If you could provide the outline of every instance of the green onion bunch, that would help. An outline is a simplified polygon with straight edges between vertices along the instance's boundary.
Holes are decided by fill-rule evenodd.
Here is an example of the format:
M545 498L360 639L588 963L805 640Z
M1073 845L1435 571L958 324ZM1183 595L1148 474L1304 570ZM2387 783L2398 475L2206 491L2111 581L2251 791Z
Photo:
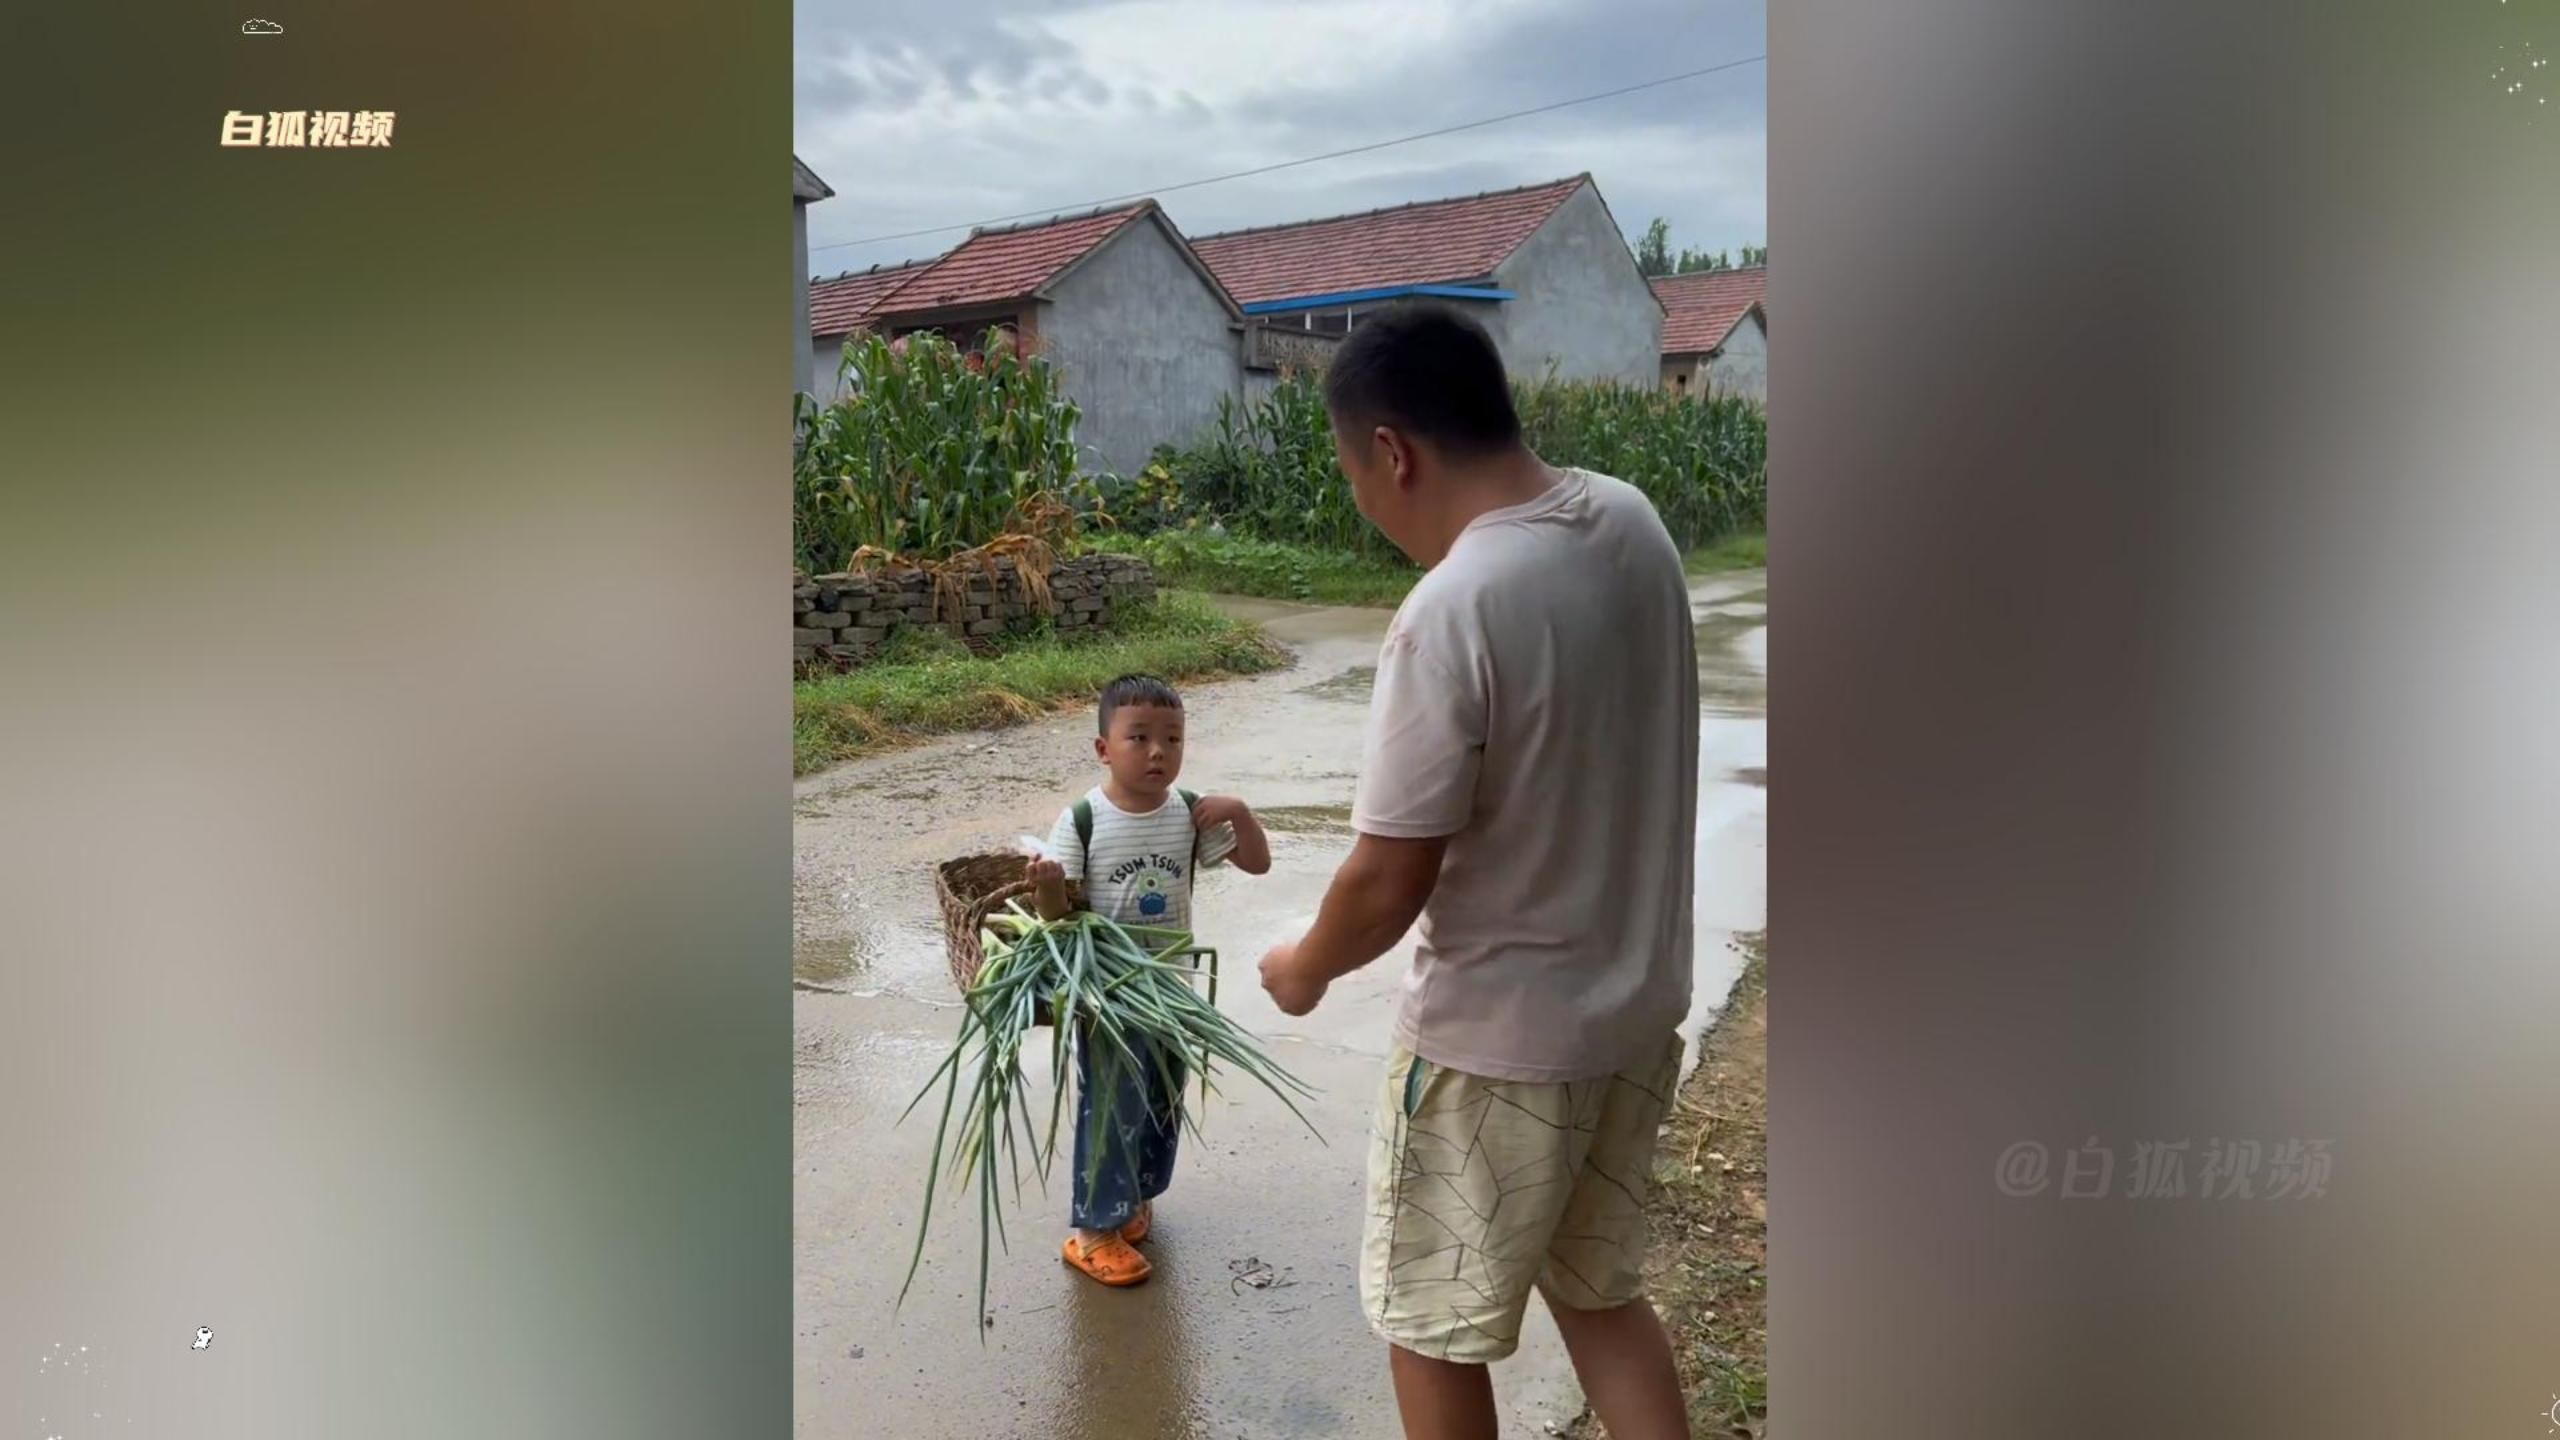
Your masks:
M1128 1078L1141 1067L1154 1066L1162 1095L1178 1093L1183 1065L1199 1070L1204 1097L1214 1091L1210 1068L1221 1061L1266 1087L1314 1131L1293 1097L1312 1097L1313 1090L1269 1057L1260 1042L1216 1009L1217 955L1179 930L1120 924L1085 910L1051 922L1014 903L981 933L987 959L969 991L955 1044L904 1113L911 1114L939 1085L942 1103L916 1246L899 1296L902 1302L920 1264L946 1150L955 1184L975 1183L980 1221L979 1314L984 1317L992 1237L1005 1245L999 1171L1009 1173L1018 1199L1026 1150L1045 1185L1057 1147L1068 1083L1079 1047L1088 1050L1094 1090L1086 1183L1095 1182ZM1022 1075L1023 1047L1040 1025L1050 1025L1053 1090L1045 1132L1037 1127ZM1197 1135L1197 1122L1186 1106L1182 1121ZM1205 975L1207 995L1194 986Z

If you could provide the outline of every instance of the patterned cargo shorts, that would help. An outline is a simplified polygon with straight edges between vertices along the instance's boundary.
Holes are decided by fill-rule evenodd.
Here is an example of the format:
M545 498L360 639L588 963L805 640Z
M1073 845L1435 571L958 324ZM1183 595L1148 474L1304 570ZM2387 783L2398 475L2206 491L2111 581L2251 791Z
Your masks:
M1514 1353L1531 1289L1545 1293L1551 1308L1610 1309L1640 1298L1647 1237L1643 1203L1657 1138L1678 1074L1684 1047L1675 1033L1651 1062L1606 1078L1560 1083L1503 1082L1445 1069L1399 1048L1390 1060L1373 1127L1360 1277L1363 1306L1373 1329L1392 1344L1428 1356L1465 1363L1489 1363Z

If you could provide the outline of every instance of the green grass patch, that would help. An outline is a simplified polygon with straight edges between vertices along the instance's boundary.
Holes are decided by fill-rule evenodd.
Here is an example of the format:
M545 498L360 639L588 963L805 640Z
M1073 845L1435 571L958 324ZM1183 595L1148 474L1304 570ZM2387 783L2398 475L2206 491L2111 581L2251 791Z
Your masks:
M1187 531L1169 531L1149 536L1105 535L1091 539L1091 548L1145 557L1155 569L1161 584L1182 589L1337 605L1392 608L1401 601L1424 572L1409 564L1301 545ZM1764 532L1735 533L1691 550L1683 557L1687 573L1696 577L1760 568L1767 565L1767 541Z
M901 631L878 660L850 671L802 679L794 687L794 772L801 775L933 734L1020 724L1067 705L1089 703L1108 680L1137 671L1181 681L1266 671L1286 663L1286 654L1250 625L1228 618L1195 596L1168 595L1154 604L1117 615L1112 629L1066 640L1047 630L1008 640L1001 652L977 656L940 631Z
M1685 555L1686 568L1693 577L1739 570L1767 568L1767 538L1765 532L1749 531L1735 533L1691 550Z
M1160 584L1184 589L1346 606L1392 607L1400 603L1423 572L1409 563L1304 545L1185 531L1169 531L1149 536L1106 535L1093 538L1094 548L1141 556L1154 567Z

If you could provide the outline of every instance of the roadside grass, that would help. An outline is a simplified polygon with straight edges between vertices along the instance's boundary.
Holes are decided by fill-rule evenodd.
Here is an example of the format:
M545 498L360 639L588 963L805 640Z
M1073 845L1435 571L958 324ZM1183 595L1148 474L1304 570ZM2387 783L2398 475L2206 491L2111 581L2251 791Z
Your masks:
M1394 607L1424 572L1408 563L1295 544L1189 531L1168 531L1148 536L1107 535L1094 538L1094 548L1141 556L1155 569L1160 584L1191 590L1345 606Z
M1684 556L1688 573L1694 577L1737 570L1766 568L1768 561L1766 532L1747 531L1732 534L1691 550Z
M1648 1292L1671 1336L1695 1437L1760 1437L1767 1429L1766 1319L1767 933L1764 929L1736 941L1748 960L1727 1004L1703 1039L1699 1063L1677 1098L1657 1151L1648 1203L1652 1247L1647 1266ZM1587 1412L1568 1433L1578 1440L1602 1440L1607 1431Z
M1063 707L1089 703L1104 684L1122 674L1144 671L1177 682L1268 671L1286 663L1288 655L1253 626L1225 617L1199 597L1172 594L1115 618L1114 626L1095 635L1063 639L1047 629L1009 640L995 653L978 656L940 631L901 631L876 661L843 673L811 675L794 683L793 773L804 774L941 733L1022 724Z
M1155 568L1160 584L1183 589L1334 605L1386 608L1397 606L1424 572L1406 563L1287 543L1183 531L1169 531L1149 536L1105 535L1093 538L1091 548L1141 556ZM1693 577L1766 566L1766 534L1746 531L1687 551L1683 563Z

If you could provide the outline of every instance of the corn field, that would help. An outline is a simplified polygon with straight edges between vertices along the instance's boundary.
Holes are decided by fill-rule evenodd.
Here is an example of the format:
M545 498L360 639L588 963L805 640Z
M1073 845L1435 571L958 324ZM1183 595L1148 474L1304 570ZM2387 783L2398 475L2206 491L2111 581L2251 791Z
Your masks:
M1736 397L1693 398L1648 387L1548 380L1514 384L1514 397L1528 444L1549 463L1607 473L1635 485L1650 498L1677 542L1687 548L1766 523L1766 420L1760 407ZM1250 408L1222 405L1220 431L1191 449L1162 448L1143 475L1107 488L1113 514L1140 531L1214 522L1256 538L1392 559L1392 546L1359 516L1338 465L1318 381L1292 375Z
M1748 400L1727 396L1694 398L1651 387L1545 381L1514 386L1514 397L1528 445L1548 462L1612 475L1638 487L1651 500L1675 540L1685 548L1766 524L1766 412Z
M1358 514L1349 485L1337 465L1333 436L1317 383L1291 376L1264 399L1248 407L1221 399L1219 429L1207 441L1187 451L1160 451L1156 467L1171 473L1191 514L1208 516L1245 534L1361 554L1391 556L1393 547Z
M940 559L988 543L1021 527L1022 517L1064 507L1091 508L1093 488L1080 474L1074 435L1079 413L1044 360L996 342L982 354L962 351L946 338L921 332L892 343L873 336L848 345L843 371L845 398L822 405L803 395L795 405L794 518L795 564L811 574L842 570L865 548L922 560Z

